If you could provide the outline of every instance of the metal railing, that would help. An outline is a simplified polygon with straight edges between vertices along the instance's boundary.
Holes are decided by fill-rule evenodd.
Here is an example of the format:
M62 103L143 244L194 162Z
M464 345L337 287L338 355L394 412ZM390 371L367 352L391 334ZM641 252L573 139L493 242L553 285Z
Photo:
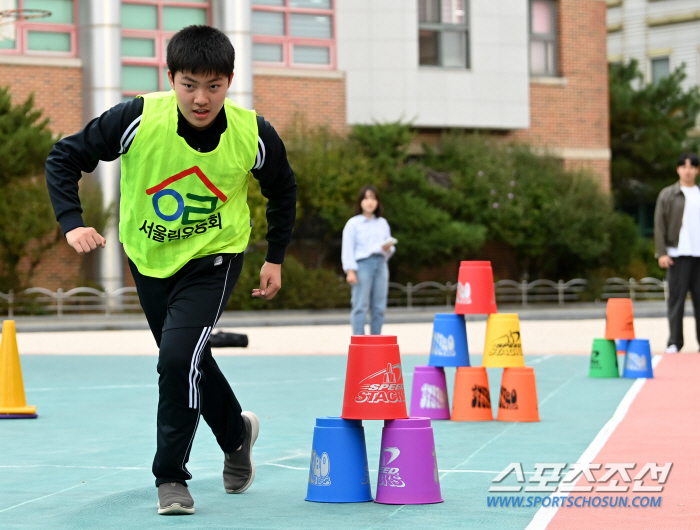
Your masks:
M589 299L595 299L596 295L591 290L590 283L584 279L574 279L567 282L541 279L530 282L524 281L502 280L494 283L496 299L498 303L519 303L523 306L533 303L554 302L563 305L567 302L581 301L583 293L590 294ZM411 307L419 305L453 305L457 284L427 281L414 285L410 283L405 285L389 282L389 305ZM638 281L634 279L609 278L598 297L605 300L618 297L628 297L634 300L665 300L667 295L667 282L653 278L644 278Z
M606 292L601 296L606 299L620 297L628 297L633 300L642 299L666 299L668 294L667 291L668 287L666 281L653 278L644 278L638 281L632 278L626 281L620 278L611 278L606 281Z
M608 278L601 293L593 293L589 281L582 279L574 279L567 282L546 280L524 281L501 280L494 284L497 303L518 303L523 306L535 303L556 303L561 305L582 300L584 293L587 300L628 297L634 300L665 300L667 295L667 282L652 278L634 279ZM31 288L18 292L0 293L0 314L7 314L10 319L16 314L54 314L59 317L69 313L103 313L107 318L110 314L141 310L135 287L126 287L110 292L87 287L79 287L65 292L61 288L55 292L42 288ZM448 307L454 305L457 284L426 281L414 285L409 281L406 285L390 282L388 304L397 307L435 306L443 304Z
M47 314L54 313L60 317L67 313L76 313L80 312L91 313L101 312L108 318L109 314L141 309L135 287L124 287L111 292L107 290L102 291L97 289L86 287L78 287L65 292L60 288L55 292L42 288L31 288L15 293L11 290L6 294L0 292L0 299L5 302L8 317L12 318L16 313L35 314Z

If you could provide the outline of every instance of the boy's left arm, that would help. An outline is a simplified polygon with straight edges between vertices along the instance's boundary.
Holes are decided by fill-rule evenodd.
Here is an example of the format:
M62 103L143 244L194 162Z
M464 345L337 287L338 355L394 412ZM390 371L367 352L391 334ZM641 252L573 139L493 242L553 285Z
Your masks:
M257 117L259 139L256 163L252 170L253 175L259 182L263 196L268 199L266 214L268 229L266 237L268 248L265 262L260 273L260 289L253 289L252 296L271 300L281 287L281 269L286 249L290 241L296 215L296 197L297 187L293 171L288 162L285 147L274 128L261 117Z

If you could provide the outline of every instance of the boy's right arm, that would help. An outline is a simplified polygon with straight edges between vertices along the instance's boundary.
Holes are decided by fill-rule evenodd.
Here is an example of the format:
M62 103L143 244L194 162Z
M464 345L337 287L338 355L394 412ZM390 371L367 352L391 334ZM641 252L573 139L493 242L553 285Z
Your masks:
M46 161L46 180L49 193L56 217L69 244L81 255L99 246L104 246L104 239L93 229L84 225L78 191L78 184L83 172L88 173L93 172L100 160L109 161L114 160L127 151L137 129L143 109L143 98L136 98L126 103L118 104L97 118L90 121L84 129L74 135L63 138L55 144Z

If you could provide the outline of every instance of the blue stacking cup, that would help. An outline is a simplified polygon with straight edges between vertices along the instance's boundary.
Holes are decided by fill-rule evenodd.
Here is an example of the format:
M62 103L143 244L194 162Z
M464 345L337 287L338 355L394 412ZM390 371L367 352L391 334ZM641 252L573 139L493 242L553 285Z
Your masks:
M653 371L651 357L650 345L648 339L631 339L628 341L625 359L623 377L630 378L653 378Z
M628 343L630 339L615 339L616 349L617 352L622 352L623 354L626 350Z
M312 452L306 500L316 502L339 503L365 502L373 500L371 489L364 432L361 420L350 420L337 417L322 417L317 419L313 437Z
M436 314L434 321L433 333L431 350L428 365L440 367L466 367L470 366L465 321L463 315L455 314Z

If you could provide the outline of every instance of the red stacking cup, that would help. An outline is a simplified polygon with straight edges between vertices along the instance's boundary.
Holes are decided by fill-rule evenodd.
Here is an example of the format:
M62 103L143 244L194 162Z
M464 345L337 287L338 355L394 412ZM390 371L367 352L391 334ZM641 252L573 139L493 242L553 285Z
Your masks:
M460 265L456 298L455 314L491 314L497 312L492 268L490 261L462 261Z
M408 418L399 348L396 336L352 336L348 357L342 418L347 419L403 419Z

